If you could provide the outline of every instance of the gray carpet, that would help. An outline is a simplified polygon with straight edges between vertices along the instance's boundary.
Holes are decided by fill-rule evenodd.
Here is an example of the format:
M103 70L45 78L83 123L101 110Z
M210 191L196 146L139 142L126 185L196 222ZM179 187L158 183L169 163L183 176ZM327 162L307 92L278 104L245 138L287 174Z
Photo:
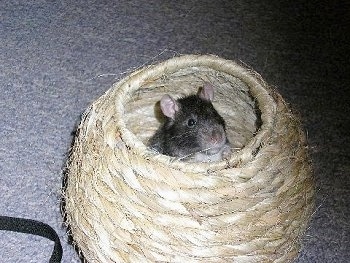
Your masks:
M316 1L272 1L210 0L202 1L120 0L100 1L0 0L0 198L0 215L14 216L35 219L49 224L59 233L64 249L63 262L80 262L72 247L68 245L59 207L62 169L72 137L72 133L82 111L109 88L118 79L137 67L184 53L215 54L230 59L243 61L261 74L267 82L277 87L279 91L301 117L307 131L315 173L317 192L316 201L317 209L303 241L303 248L296 262L350 262L350 185L349 78L349 53L348 44L349 13L348 4L337 1L322 2ZM0 262L47 262L53 246L52 242L34 236L0 231Z

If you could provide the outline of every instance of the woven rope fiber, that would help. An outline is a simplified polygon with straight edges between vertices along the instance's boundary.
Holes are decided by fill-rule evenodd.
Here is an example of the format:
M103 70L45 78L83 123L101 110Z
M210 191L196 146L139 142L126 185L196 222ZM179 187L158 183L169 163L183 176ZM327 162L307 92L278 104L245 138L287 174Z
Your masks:
M290 262L297 256L300 247L300 241L314 208L314 183L304 133L298 120L291 112L279 94L268 86L257 73L232 61L209 55L184 55L142 68L119 81L87 109L79 126L67 165L67 182L64 193L66 222L75 244L88 262L177 262L181 263L200 262ZM207 81L215 87L214 106L226 121L228 137L232 145L232 156L227 160L208 163L191 163L157 153L147 148L147 141L160 125L155 105L165 93L177 97L196 92Z

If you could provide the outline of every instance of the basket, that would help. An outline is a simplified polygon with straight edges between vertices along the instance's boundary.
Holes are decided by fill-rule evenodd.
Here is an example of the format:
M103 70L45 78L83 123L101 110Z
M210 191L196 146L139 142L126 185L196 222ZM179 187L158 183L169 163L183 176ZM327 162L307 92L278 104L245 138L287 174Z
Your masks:
M142 68L119 81L87 109L78 128L67 166L67 180L64 191L64 214L73 242L88 262L249 262L290 262L297 256L303 235L314 208L314 182L304 134L299 121L292 113L280 95L266 84L256 72L234 62L211 55L184 55ZM233 152L229 160L207 163L189 163L176 158L158 154L147 147L147 142L159 125L155 105L164 93L168 93L176 97L195 92L204 82L208 82L217 88L213 104L226 121L227 132Z

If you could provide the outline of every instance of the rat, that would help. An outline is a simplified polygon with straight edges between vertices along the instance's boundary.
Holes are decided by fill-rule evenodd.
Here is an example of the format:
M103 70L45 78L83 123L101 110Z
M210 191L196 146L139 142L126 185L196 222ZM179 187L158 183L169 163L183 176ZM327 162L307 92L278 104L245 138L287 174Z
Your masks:
M210 83L205 83L203 87L199 88L197 94L189 95L176 100L168 94L163 95L160 101L160 108L165 117L165 121L158 129L153 136L149 139L148 146L152 149L162 154L180 158L182 159L199 162L205 162L220 161L227 158L231 151L230 144L226 134L226 129L225 122L221 115L217 112L212 103L214 96L214 88Z

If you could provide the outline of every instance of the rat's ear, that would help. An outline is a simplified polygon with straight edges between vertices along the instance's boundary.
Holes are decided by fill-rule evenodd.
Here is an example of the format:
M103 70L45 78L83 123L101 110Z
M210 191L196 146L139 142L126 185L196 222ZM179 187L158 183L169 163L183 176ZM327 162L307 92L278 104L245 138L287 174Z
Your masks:
M160 101L160 106L162 111L164 115L172 119L175 119L175 114L179 109L179 107L175 99L171 97L172 96L166 94L166 95L163 96Z
M213 85L207 82L205 82L203 87L199 89L198 94L199 97L203 99L208 101L212 101L214 97L214 89Z

